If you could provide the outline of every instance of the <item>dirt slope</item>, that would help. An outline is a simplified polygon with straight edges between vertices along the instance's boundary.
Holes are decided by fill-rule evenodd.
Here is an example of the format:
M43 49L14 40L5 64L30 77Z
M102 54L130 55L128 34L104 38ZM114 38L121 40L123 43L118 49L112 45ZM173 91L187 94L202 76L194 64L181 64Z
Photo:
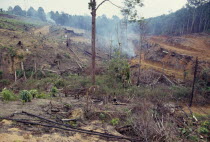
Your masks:
M193 35L189 35L177 37L176 36L172 37L166 36L155 36L147 37L147 44L144 45L143 50L141 64L142 62L142 68L145 69L149 69L147 68L153 69L160 72L163 72L169 76L174 77L178 79L184 79L184 74L187 74L187 79L192 79L195 62L196 57L198 57L199 63L199 67L200 71L201 71L206 68L210 68L210 35L208 34L195 34ZM131 61L132 65L138 64L139 60L138 58L135 58Z

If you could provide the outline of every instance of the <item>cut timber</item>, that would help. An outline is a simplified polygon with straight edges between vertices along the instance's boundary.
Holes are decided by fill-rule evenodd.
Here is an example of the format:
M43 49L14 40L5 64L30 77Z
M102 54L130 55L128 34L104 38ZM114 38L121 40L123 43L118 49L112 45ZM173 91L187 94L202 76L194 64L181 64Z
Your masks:
M171 85L175 85L169 78L164 75L163 76Z
M128 105L125 103L116 102L114 103L112 104L114 105Z
M69 48L77 58L81 63L81 61L80 59L75 52L70 48ZM75 60L76 64L78 65L81 70L83 70L82 66Z
M74 49L69 48L77 58L81 63L80 57L79 59L78 55L72 50Z
M84 54L86 55L93 56L91 55L93 54L88 51L84 51ZM95 56L98 58L103 59L103 58L99 56Z
M55 71L47 69L43 69L43 71L46 71L58 74L60 74L56 71Z
M81 70L83 70L81 65L75 60L76 64L78 65Z
M74 121L78 121L78 119L62 119L63 122Z
M154 85L158 83L158 82L162 76L161 74L158 78L159 79L157 79L151 84L149 85Z

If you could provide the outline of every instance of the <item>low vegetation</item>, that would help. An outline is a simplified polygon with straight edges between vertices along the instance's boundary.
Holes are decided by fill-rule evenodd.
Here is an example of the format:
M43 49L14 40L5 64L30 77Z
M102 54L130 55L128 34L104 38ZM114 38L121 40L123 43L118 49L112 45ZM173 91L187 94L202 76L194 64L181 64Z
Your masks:
M12 62L12 66L9 73L5 72L5 68L0 69L0 90L1 88L0 98L3 104L13 104L23 107L30 107L25 109L29 111L32 103L34 111L60 123L64 123L76 127L84 126L87 121L97 120L101 122L103 126L107 125L111 126L123 135L136 138L142 141L155 141L159 142L178 141L210 141L210 129L209 112L194 112L193 108L189 108L188 105L192 91L191 81L170 80L170 77L166 78L172 83L166 84L159 74L164 75L164 73L160 73L153 69L158 75L151 76L141 73L147 71L146 67L140 70L140 76L145 79L153 80L149 83L141 81L138 86L136 85L137 67L131 67L130 59L122 53L120 47L113 51L111 59L103 60L104 57L97 58L100 65L96 72L96 83L92 85L90 72L87 64L90 57L84 53L86 51L86 43L81 43L75 42L71 39L72 44L68 48L75 49L75 54L66 49L65 43L66 37L60 34L61 29L64 33L64 28L53 25L54 26L47 26L52 33L46 36L39 31L30 39L30 43L24 39L24 47L17 47L14 45L0 45L0 51L4 51L5 55L9 55L0 63ZM195 84L195 93L193 103L195 107L208 107L210 98L210 89L209 85L210 77L210 68L200 69ZM5 16L0 17L0 29L24 33L25 32L41 25L40 23L28 22L22 21L12 14L13 18L4 18L10 14L0 13ZM43 9L39 8L40 14L37 18L42 19L42 24L45 20ZM76 56L77 49L82 51L81 55L84 56L84 62ZM23 54L19 54L19 50L27 50L31 50L30 56ZM23 15L25 11L15 11L9 11L14 14ZM57 19L56 23L65 24L65 21L60 21ZM47 65L37 63L46 60ZM72 66L65 63L70 61L74 62ZM22 69L21 64L24 60L25 69ZM66 15L64 12L61 16L58 12L57 17L61 17ZM44 56L39 56L45 49ZM76 113L74 117L74 110L79 109ZM61 69L63 68L71 71L68 72ZM54 39L51 43L51 35ZM85 48L77 48L84 45ZM31 7L29 11L34 11ZM56 19L56 15L54 15L53 19ZM161 35L158 31L153 31ZM186 10L182 8L181 12ZM50 133L51 129L46 132ZM73 18L77 19L77 15ZM37 51L35 55L34 49ZM83 25L84 27L89 25Z
M17 96L11 91L7 89L3 89L1 93L0 94L2 98L3 101L13 101L17 100Z

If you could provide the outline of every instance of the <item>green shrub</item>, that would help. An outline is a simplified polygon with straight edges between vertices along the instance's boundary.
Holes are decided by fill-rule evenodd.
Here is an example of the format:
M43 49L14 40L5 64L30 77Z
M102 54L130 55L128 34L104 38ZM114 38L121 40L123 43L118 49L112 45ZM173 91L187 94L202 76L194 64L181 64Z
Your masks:
M203 122L202 121L201 126L208 128L210 128L210 120L207 120Z
M32 73L33 75L33 70L29 69L30 70L26 70L25 73L27 78L31 77Z
M64 80L59 80L55 82L55 87L59 88L64 87L66 83L65 82Z
M0 93L1 95L3 100L6 101L15 101L17 98L13 92L7 89L2 89L4 90Z
M107 117L106 116L104 113L100 113L99 116L100 119L103 120Z
M4 85L5 86L9 85L10 83L10 81L6 79L2 79L1 81L0 79L0 84Z
M111 125L115 126L119 124L120 119L118 118L114 118L110 121Z
M108 63L109 65L108 73L110 77L114 78L118 81L122 82L123 83L125 81L129 81L130 79L130 67L127 61L120 58L117 58L113 59Z
M51 95L52 97L56 97L57 92L58 94L58 89L56 87L52 87L51 91Z
M16 73L18 78L23 77L23 71L21 70L16 70Z
M199 137L195 135L191 135L193 136L189 136L189 138L190 140L198 142L199 141Z
M22 90L20 93L20 97L23 102L31 102L32 98L32 96L29 91L25 90Z
M206 120L202 122L199 129L198 130L199 133L209 135L210 137L210 120ZM207 118L208 118L208 117L207 116Z
M29 92L32 96L34 98L39 94L37 90L33 89L35 90L30 90Z
M206 134L210 133L210 132L207 128L203 127L200 127L198 130L199 133Z

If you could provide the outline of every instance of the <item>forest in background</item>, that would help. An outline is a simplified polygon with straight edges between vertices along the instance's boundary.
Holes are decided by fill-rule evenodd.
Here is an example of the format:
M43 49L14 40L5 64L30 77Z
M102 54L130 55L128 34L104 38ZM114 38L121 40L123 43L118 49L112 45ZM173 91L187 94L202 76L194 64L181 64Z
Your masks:
M145 19L146 25L145 30L148 35L180 35L194 33L205 32L209 32L210 26L210 2L205 3L191 5L189 4L177 11L171 13L167 15L163 15L156 17ZM63 12L53 11L46 13L42 7L39 7L37 11L31 6L27 11L23 10L20 6L15 6L14 8L10 7L8 9L8 13L22 16L26 16L41 19L42 21L46 21L58 24L64 26L69 26L90 31L91 29L91 16L85 15L84 16L80 15L71 15ZM126 21L125 19L121 19L117 16L113 16L112 18L105 17L107 15L97 16L97 33L103 35L108 35L111 33L116 32L117 26L122 26ZM139 33L139 28L138 23L129 23L128 28L129 32Z

